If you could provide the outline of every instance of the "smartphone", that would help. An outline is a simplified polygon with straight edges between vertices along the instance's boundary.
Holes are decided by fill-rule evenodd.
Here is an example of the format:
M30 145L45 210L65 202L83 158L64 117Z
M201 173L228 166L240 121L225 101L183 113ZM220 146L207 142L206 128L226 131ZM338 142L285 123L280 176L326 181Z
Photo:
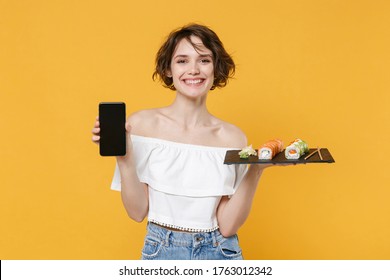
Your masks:
M126 154L126 128L125 130L126 115L125 102L100 102L99 105L100 138L99 147L101 156L122 156Z

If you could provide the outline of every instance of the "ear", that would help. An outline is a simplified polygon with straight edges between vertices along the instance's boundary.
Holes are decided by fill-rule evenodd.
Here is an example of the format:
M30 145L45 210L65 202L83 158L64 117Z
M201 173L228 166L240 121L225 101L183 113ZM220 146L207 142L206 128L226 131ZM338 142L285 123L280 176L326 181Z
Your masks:
M165 72L167 77L172 78L172 74L170 70L166 70Z

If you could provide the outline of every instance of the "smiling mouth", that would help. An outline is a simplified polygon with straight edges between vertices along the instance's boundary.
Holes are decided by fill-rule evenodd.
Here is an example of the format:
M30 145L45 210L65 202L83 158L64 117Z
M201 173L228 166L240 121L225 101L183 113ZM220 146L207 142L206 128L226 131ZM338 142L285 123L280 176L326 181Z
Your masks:
M196 85L200 84L204 82L204 79L186 79L184 80L185 84L190 85Z

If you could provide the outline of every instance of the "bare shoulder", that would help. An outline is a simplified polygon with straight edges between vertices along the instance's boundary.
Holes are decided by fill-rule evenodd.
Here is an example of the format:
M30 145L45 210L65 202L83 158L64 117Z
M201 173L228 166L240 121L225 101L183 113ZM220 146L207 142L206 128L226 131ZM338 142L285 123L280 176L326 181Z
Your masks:
M155 113L156 109L145 109L147 110L142 110L134 112L130 115L128 116L127 120L131 122L135 122L136 123L146 119L152 118Z
M158 111L158 109L147 109L145 110L137 111L128 116L127 121L131 126L132 128L132 133L137 135L148 136L149 132L153 127L155 124L156 119L156 115Z
M227 146L231 147L242 148L246 146L247 144L247 138L244 132L237 126L233 124L223 121L221 121L221 131L220 135L225 142Z

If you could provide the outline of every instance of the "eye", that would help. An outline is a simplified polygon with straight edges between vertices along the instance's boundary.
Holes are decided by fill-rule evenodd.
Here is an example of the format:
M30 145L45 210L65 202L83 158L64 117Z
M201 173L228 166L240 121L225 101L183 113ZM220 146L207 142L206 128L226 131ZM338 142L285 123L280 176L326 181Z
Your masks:
M181 64L188 62L184 59L179 59L175 62Z
M201 58L201 62L202 64L206 64L211 63L211 60L206 58L202 59Z

